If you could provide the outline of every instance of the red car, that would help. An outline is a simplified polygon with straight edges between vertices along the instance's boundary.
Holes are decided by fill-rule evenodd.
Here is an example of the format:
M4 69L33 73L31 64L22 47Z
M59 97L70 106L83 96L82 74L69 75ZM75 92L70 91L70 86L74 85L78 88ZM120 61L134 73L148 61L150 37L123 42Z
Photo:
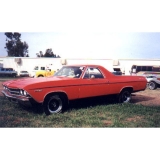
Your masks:
M80 99L83 98L100 96L105 95L117 95L117 99L119 103L129 102L131 98L131 93L145 90L147 82L145 77L141 76L117 76L113 74L103 67L98 65L72 65L70 66L64 66L52 77L30 78L21 79L8 81L4 82L3 85L4 89L2 91L3 95L12 101L16 102L20 104L29 105L39 104L43 106L44 110L47 115L57 113L62 111L68 105L70 100Z

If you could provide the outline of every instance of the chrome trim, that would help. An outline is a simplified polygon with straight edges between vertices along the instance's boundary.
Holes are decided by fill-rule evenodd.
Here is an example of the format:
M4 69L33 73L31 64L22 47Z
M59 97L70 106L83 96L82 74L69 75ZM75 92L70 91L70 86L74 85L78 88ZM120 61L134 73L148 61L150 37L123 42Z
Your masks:
M34 92L41 92L43 90L41 89L36 89L38 90L34 90Z
M132 92L133 94L134 90L133 86L125 86L122 88L121 89L119 93L121 93L122 90L127 88L131 88L132 90L131 94Z
M18 95L10 95L12 94L8 91L3 90L1 91L4 96L8 98L9 98L20 101L25 101L23 102L29 101L29 98L24 96Z
M54 93L52 94L57 93L63 93L67 96L67 100L69 104L69 99L67 93L65 91L61 90L57 90L55 91L51 91L45 94L43 98L43 101L39 103L44 103L45 99L47 96L48 95Z

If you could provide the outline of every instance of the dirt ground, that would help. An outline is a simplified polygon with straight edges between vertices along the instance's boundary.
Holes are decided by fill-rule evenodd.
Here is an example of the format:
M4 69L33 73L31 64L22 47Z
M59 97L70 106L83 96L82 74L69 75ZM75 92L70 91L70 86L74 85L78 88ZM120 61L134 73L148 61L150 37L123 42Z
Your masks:
M160 88L159 88L155 90L151 90L147 89L144 91L142 91L135 93L132 94L132 99L131 103L140 104L144 105L145 106L160 106L160 95L159 97L160 93ZM1 89L2 91L2 81L0 81L0 96L2 96Z
M142 91L135 93L132 94L132 101L131 101L132 103L141 104L145 106L160 106L160 95L159 97L160 93L159 95L160 91L160 88L159 88L155 90L151 90L147 89L144 91Z

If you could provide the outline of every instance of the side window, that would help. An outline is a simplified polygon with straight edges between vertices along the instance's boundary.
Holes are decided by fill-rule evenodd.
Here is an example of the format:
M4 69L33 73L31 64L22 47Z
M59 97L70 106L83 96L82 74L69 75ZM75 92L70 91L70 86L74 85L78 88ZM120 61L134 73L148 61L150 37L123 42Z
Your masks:
M137 72L141 71L141 66L137 66Z
M45 70L45 67L41 67L41 70Z
M146 71L147 66L146 68L146 66L142 66L142 71Z
M34 69L34 70L38 70L38 66L37 65Z
M152 71L152 66L148 66L148 70L146 71Z
M160 68L155 66L153 66L153 71L155 71L159 72L160 70Z
M93 79L97 78L96 79L100 78L104 78L104 77L98 68L88 67L85 73L83 78L85 79L89 79L89 78Z

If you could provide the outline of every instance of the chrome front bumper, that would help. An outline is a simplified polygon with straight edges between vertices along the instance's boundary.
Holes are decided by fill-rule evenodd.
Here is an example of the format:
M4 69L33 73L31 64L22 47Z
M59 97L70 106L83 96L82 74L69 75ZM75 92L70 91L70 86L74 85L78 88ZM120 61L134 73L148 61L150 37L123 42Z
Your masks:
M10 101L12 102L21 104L27 106L32 106L31 102L31 98L30 98L23 96L19 95L15 95L9 94L11 93L6 90L2 90L2 93L4 96L5 97Z

